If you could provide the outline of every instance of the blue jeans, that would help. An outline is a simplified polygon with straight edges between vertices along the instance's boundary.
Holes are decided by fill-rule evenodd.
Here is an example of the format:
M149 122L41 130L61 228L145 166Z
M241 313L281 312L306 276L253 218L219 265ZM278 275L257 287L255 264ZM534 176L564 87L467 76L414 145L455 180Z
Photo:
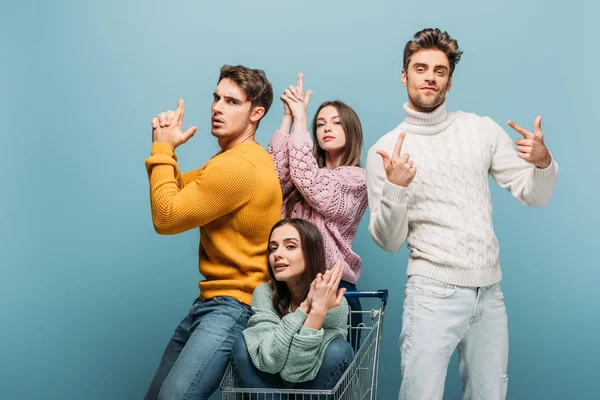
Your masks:
M349 343L341 338L336 338L330 342L325 351L323 362L319 370L315 379L306 382L294 383L287 382L281 378L279 374L271 374L258 370L251 361L244 339L241 337L236 340L233 352L233 361L242 383L243 387L250 388L289 388L306 390L307 389L315 389L328 390L333 388L341 377L352 360L354 355L353 349Z
M220 296L207 301L195 300L188 314L176 329L163 354L162 359L144 399L151 400L158 399L162 400L169 399L208 399L213 392L217 389L229 363L233 346L237 339L242 337L242 331L246 328L251 312L250 307L233 298Z

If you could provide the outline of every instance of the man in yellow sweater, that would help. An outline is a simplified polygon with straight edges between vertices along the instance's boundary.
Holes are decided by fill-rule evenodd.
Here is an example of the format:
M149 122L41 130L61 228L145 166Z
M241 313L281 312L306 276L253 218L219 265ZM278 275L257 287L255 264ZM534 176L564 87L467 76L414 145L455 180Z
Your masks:
M268 280L266 253L270 229L280 218L282 198L279 183L271 157L254 139L259 122L271 106L273 98L272 88L263 71L244 67L227 65L222 67L212 106L212 123L211 132L218 140L221 150L201 168L184 174L179 173L174 150L193 136L198 128L192 127L182 132L184 101L180 100L176 110L162 113L152 120L153 134L152 155L145 161L150 183L150 197L154 229L161 234L175 234L196 228L200 228L199 270L205 279L199 282L200 295L173 334L146 395L146 399L208 399L217 388L228 364L232 347L247 325L253 291L260 284Z

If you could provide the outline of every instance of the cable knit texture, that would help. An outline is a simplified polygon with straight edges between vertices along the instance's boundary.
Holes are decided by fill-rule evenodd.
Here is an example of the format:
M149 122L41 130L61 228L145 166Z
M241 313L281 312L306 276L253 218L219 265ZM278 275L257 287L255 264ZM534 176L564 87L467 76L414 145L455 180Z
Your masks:
M544 206L550 201L558 176L558 165L553 159L549 167L541 170L519 158L513 141L501 127L489 118L463 112L448 112L445 102L431 113L419 113L404 105L406 120L384 136L369 150L367 162L368 192L371 211L369 231L376 243L386 251L397 252L405 240L410 251L407 271L409 276L414 274L461 286L488 286L501 280L498 243L492 226L492 208L488 175L523 204L538 207ZM407 132L401 153L408 153L417 170L415 178L407 188L394 185L387 181L382 159L375 151L383 150L391 155L400 131Z
M358 225L367 207L366 172L361 167L342 166L332 170L319 167L312 153L313 144L310 133L305 131L296 132L292 135L284 134L277 131L273 136L268 146L268 151L273 158L283 194L283 211L281 216L285 217L285 206L294 184L306 201L295 204L291 217L305 219L317 226L324 238L327 264L328 268L332 268L336 261L341 260L346 266L343 276L344 280L353 283L358 281L362 267L361 258L351 249Z
M321 366L326 349L330 342L338 337L345 339L347 335L347 325L349 309L347 301L344 297L341 305L330 310L327 314L320 330L302 327L308 315L299 308L280 319L273 305L273 288L272 283L268 282L257 287L252 298L252 308L253 314L248 323L248 327L243 333L250 357L257 369L272 374L279 374L285 380L289 382L302 382L311 380L315 378Z
M151 157L145 160L150 184L150 196L153 222L157 232L163 234L174 234L200 227L199 270L206 280L198 282L202 300L209 300L216 296L227 296L235 298L246 304L250 304L254 289L260 284L268 280L266 253L270 230L279 219L282 201L272 160L266 151L257 143L242 143L213 157L201 168L182 175L177 167L177 159L171 146L167 144L153 144Z

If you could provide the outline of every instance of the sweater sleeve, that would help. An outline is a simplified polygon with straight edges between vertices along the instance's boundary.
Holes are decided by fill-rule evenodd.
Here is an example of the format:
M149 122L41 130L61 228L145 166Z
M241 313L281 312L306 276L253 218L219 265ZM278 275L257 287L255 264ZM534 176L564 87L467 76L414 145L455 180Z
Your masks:
M248 162L235 155L226 152L213 157L198 173L194 181L184 186L182 184L184 180L181 176L177 176L177 164L173 156L174 150L169 144L153 144L151 157L146 159L146 164L150 185L150 198L153 222L156 232L162 234L174 234L200 227L214 220L239 208L252 198L255 182L255 176L254 167Z
M292 188L293 184L290 174L289 161L289 152L288 148L291 135L276 131L272 137L266 149L273 159L282 192L282 197L285 198Z
M252 299L252 308L253 314L248 321L248 327L243 333L247 348L251 359L256 368L264 372L274 374L280 372L286 363L294 335L300 331L307 316L302 310L298 309L282 318L276 313L272 303L272 290L269 282L256 288Z
M189 184L190 183L196 180L202 169L203 168L199 168L182 174L181 175L182 188Z
M174 167L175 179L179 189L181 189L191 182L195 180L201 169L192 170L182 174L177 166ZM173 160L177 163L177 156L173 151L172 156Z
M499 125L486 116L483 121L486 131L491 133L493 138L492 151L492 158L489 172L498 185L508 190L517 200L526 205L537 207L545 207L550 201L557 181L559 168L553 157L549 167L542 169L538 168L518 157L518 153L511 138Z
M408 219L407 196L408 188L395 185L388 181L381 156L375 152L379 149L371 148L368 153L367 162L367 177L368 199L370 209L369 232L375 243L385 251L395 253L401 248L408 235Z
M339 167L333 170L319 167L312 153L313 143L307 131L293 133L289 146L289 161L291 178L296 187L310 206L326 217L345 216L356 200L361 201L366 195L366 174L363 169L354 167Z
M337 337L346 338L349 308L346 299L344 298L341 305L328 312L325 320L321 329L317 330L308 328L304 328L294 335L291 344L287 360L280 373L281 377L285 380L291 382L304 382L314 379L321 367L324 354L328 344Z

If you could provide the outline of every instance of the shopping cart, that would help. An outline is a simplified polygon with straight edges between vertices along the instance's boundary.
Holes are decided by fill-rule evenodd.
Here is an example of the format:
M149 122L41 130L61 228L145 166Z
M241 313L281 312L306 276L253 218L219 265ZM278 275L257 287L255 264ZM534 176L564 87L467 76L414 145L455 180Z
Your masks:
M222 400L243 400L247 399L260 400L376 400L377 396L378 370L379 356L382 335L384 311L387 303L388 291L383 289L378 291L346 291L345 297L371 298L378 299L377 307L373 308L362 306L369 311L351 311L351 314L360 314L363 322L357 327L350 326L350 315L348 328L350 340L357 350L353 360L334 388L330 390L261 389L245 388L240 387L238 375L234 365L230 363L221 383ZM376 300L361 301L366 304L371 303Z

